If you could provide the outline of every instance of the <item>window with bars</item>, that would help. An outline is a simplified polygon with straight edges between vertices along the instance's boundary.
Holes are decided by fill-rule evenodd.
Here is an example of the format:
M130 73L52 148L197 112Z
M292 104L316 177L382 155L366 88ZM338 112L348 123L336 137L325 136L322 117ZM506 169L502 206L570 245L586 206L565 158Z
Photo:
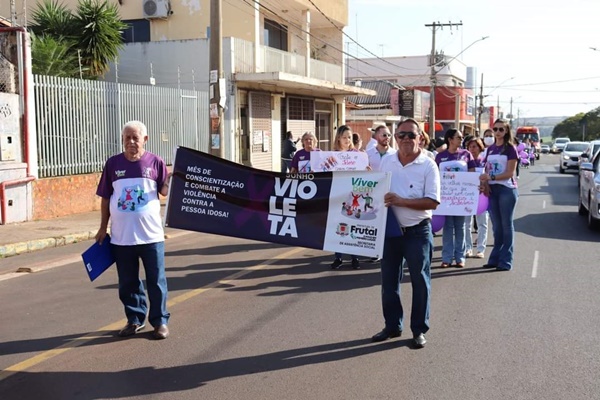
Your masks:
M314 99L292 98L288 98L288 119L293 120L314 120Z

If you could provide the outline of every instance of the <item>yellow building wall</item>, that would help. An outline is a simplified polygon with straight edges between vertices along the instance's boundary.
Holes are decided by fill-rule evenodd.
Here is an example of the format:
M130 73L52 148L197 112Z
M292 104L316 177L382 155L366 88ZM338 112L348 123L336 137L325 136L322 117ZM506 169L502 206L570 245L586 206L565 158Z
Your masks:
M207 28L210 24L210 0L170 0L172 15L165 19L151 19L151 41L207 38ZM223 0L223 37L235 37L250 41L254 39L254 8L244 1L227 2ZM319 9L340 26L347 26L348 14L348 0L312 0ZM117 5L122 20L143 19L143 0L120 0L124 4L119 4L119 0L109 0L109 3ZM313 31L317 28L316 24L317 16L321 21L320 26L331 26L329 22L325 22L319 11L315 10L309 0L282 0L277 4L278 8L284 8L289 3L289 10L296 10L311 9L311 19L313 23ZM18 16L18 25L25 25L25 18L31 20L31 14L43 0L15 0L15 6ZM0 15L10 18L10 0L1 0L0 5ZM58 3L72 10L76 9L79 0L58 0ZM294 25L302 25L301 20L293 19ZM278 19L281 24L289 26L285 19ZM266 10L261 11L261 24L263 21ZM272 2L265 2L265 6L272 7ZM277 16L267 16L267 18L277 20ZM259 32L262 41L263 31Z

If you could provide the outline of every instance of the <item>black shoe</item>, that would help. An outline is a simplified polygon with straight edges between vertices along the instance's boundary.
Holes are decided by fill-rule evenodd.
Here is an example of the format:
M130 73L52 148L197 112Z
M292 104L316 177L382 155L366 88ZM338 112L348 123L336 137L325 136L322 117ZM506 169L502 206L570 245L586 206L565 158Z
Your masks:
M145 325L143 324L137 324L127 323L127 325L118 332L118 336L121 337L126 337L134 335L141 330L144 329Z
M413 344L415 348L424 348L427 342L425 338L424 334L420 333L422 334L415 334L413 337Z
M352 268L356 270L360 269L360 267L359 260L355 258L356 259L352 259Z
M497 266L495 265L489 264L485 264L481 267L483 268L487 268L491 269L493 268L497 268Z
M397 331L388 332L385 328L383 330L371 337L373 343L374 342L380 342L393 338L400 337L402 333L403 332L399 330Z
M343 263L341 259L336 258L332 264L331 265L331 269L336 269L336 270L340 268L340 267Z

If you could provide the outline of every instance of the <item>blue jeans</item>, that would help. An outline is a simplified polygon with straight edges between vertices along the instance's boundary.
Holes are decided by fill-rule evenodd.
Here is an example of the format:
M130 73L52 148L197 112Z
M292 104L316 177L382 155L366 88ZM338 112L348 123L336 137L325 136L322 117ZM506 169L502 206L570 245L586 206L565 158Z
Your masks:
M141 259L144 267L150 308L148 315L148 320L153 327L157 327L168 322L170 315L166 308L167 298L167 282L165 273L164 252L164 242L127 246L112 245L117 267L119 282L119 297L124 306L126 316L129 323L138 324L143 324L148 310L144 286L139 276L139 260Z
M514 248L514 226L513 222L514 212L518 197L517 189L509 188L503 185L491 185L491 192L489 198L489 207L488 209L493 227L494 245L488 260L488 264L497 266L498 268L511 271L512 267Z
M477 223L477 248L475 253L485 253L486 246L487 242L488 224L488 212L486 211L482 213L475 216L470 216L470 219L467 219L467 224L465 230L466 234L465 238L466 246L466 251L473 250L472 229L472 221L473 217L474 217Z
M382 299L382 305L386 331L391 332L403 330L403 308L401 302L401 294L400 285L403 275L402 263L405 259L409 270L412 288L412 306L410 327L413 334L426 333L429 329L430 298L431 286L431 261L433 250L433 237L430 224L407 229L403 236L386 238L384 244L383 257L381 261Z
M460 262L465 263L465 224L466 216L446 216L443 229L442 240L442 263L451 263L453 258L458 263Z

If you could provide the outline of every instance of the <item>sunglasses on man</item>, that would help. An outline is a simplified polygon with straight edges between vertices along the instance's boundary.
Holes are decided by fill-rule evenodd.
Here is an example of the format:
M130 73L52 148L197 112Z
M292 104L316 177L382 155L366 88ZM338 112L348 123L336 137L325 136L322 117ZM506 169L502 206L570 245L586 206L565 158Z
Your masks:
M407 138L412 140L417 138L418 134L411 131L410 132L406 131L399 131L395 133L395 137L399 140L401 140L407 137Z

